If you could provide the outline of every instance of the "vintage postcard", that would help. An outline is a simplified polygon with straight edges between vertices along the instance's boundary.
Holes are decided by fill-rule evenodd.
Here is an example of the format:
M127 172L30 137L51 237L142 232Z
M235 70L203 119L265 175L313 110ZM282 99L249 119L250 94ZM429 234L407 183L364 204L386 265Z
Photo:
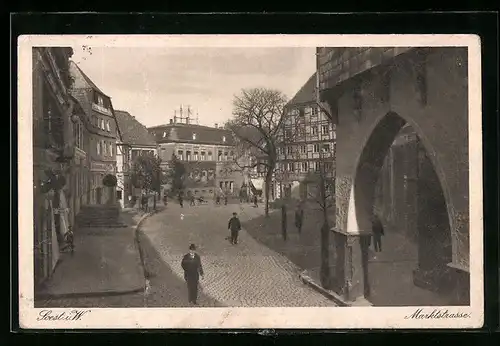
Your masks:
M337 328L477 328L483 325L483 220L480 38L473 35L121 35L113 36L43 35L18 38L19 278L19 320L22 328L48 329L123 328L213 328L220 329Z

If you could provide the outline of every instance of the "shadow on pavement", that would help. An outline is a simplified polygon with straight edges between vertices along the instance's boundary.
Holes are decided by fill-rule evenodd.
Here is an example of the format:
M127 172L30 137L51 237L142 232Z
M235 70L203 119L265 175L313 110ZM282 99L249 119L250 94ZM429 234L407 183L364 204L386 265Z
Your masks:
M293 263L302 269L313 270L319 267L320 261L320 239L321 217L319 210L306 210L304 217L304 224L300 235L294 224L294 209L291 207L287 213L287 240L282 239L281 212L272 212L267 219L264 215L248 220L242 220L242 226L248 234L252 236L255 240L273 250L285 256Z

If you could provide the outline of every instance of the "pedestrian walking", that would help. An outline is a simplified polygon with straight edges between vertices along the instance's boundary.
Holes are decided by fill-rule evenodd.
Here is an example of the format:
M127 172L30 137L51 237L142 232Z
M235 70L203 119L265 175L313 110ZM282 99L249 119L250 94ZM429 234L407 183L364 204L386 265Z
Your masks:
M194 206L196 205L195 200L195 199L194 195L191 195L190 198L190 206Z
M230 240L233 245L239 244L238 243L238 236L239 232L241 229L241 224L236 212L233 212L232 217L229 221L228 224L228 228L230 231Z
M166 207L168 204L168 196L166 192L163 197L163 202Z
M256 195L255 194L253 200L254 204L254 208L255 206L257 209L258 205L258 200Z
M224 205L227 205L228 201L228 196L226 195L224 195Z
M374 248L375 252L381 252L382 250L382 236L384 235L384 231L382 223L379 218L377 214L374 213L372 219L372 228L374 244Z
M183 198L181 193L180 192L178 196L180 207L183 208Z
M296 208L295 215L295 225L299 234L301 234L301 230L302 228L304 211L303 210L302 205L303 204L299 203Z
M215 200L216 204L216 205L220 205L220 196L218 195L216 195L216 202Z
M148 212L148 198L146 194L143 194L142 197L142 208L144 212Z
M197 305L198 290L199 278L203 278L204 274L200 256L196 252L196 247L194 243L189 246L189 252L183 258L181 264L182 268L184 271L184 277L187 285L188 293L188 299L191 304Z

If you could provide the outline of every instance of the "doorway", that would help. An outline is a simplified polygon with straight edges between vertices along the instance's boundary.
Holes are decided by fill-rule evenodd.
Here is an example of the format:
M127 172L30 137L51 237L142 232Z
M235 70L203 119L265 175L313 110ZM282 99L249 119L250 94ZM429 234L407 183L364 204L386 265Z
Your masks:
M451 260L451 233L446 202L440 181L423 143L414 129L401 117L394 113L389 113L380 121L372 132L363 150L358 163L354 187L356 220L360 229L372 229L372 215L376 214L381 220L384 231L381 250L375 251L373 238L370 245L363 245L365 278L365 295L376 306L425 306L448 305L446 274L446 266Z

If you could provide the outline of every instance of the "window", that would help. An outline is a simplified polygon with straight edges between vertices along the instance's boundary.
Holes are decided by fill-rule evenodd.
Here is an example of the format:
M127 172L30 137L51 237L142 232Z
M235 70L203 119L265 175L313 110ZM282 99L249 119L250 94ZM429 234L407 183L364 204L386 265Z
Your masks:
M288 171L293 172L294 170L294 166L292 162L289 162L287 165L287 169Z
M97 155L101 155L101 141L98 141L97 144Z
M196 140L196 133L193 133L192 135L192 139L195 140Z
M109 151L110 149L110 156L113 156L113 150L114 152L113 148L113 144L111 142L110 146Z
M193 154L193 159L196 161L198 161L198 153L196 150Z
M302 145L301 148L301 153L306 153L307 151L307 147L304 145Z
M186 160L189 161L191 160L191 151L186 151Z
M311 111L313 116L317 116L318 114L318 108L316 107L312 107Z
M212 153L211 151L208 151L208 160L211 161L213 160Z
M319 144L314 144L313 147L313 151L314 153L318 153L320 149L320 148Z
M316 126L312 126L312 133L313 135L317 135L318 133L318 127Z
M329 132L329 126L327 125L322 125L322 133L323 135L327 135Z
M106 156L107 156L108 152L107 143L105 140L103 143L103 155Z
M122 199L122 191L118 190L117 191L117 199L120 200Z
M222 152L220 149L218 152L218 161L222 161Z
M205 155L207 154L203 151L201 153L201 160L204 161L205 161L206 157Z
M322 164L318 161L314 162L314 168L316 172L320 171L321 165Z
M183 160L183 152L182 150L178 150L178 151L177 155L179 160Z
M230 151L230 159L233 159L234 157L234 152L232 151Z
M285 132L285 136L288 140L289 139L293 137L292 132L292 130L291 129L287 129Z
M293 154L293 147L292 146L288 146L287 149L287 154L291 154L289 155Z
M333 166L331 162L325 162L324 164L325 172L331 172L333 170Z
M110 128L110 122L108 119L106 122L106 129L109 133L111 131Z
M224 152L224 160L227 161L228 159L228 152Z
M306 162L302 162L301 165L301 170L304 172L308 171L308 163Z
M105 124L104 119L101 119L101 129L104 130L105 130Z

